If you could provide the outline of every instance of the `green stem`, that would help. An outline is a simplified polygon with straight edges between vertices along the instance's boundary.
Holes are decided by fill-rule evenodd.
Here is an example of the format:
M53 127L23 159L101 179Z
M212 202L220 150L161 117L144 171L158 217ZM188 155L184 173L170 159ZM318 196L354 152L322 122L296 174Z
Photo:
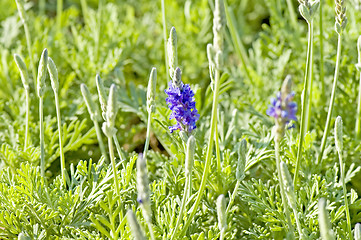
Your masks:
M299 233L300 238L299 236L299 238L303 240L304 239L306 238L303 236L302 229L299 219L298 212L297 214L297 209L294 209L293 207L293 212L295 217L297 229Z
M143 158L145 159L147 158L147 154L149 146L150 136L151 120L151 116L152 114L150 110L148 113L147 131L146 136L146 140L143 153Z
M231 35L234 47L237 54L241 61L243 68L245 71L247 77L252 84L253 82L248 69L250 66L247 54L245 48L242 43L236 30L235 23L234 15L233 14L229 8L226 0L224 1L226 16L227 20L227 24Z
M63 5L63 0L57 0L57 12L56 21L57 27L57 31L60 32L61 28L62 17Z
M147 223L150 235L152 240L155 240L156 239L154 234L153 225L151 222L152 221L147 221Z
M112 137L108 137L109 153L112 166L113 170L114 178L115 190L116 188L117 198L119 198L120 197L119 182L118 178L116 165L115 162L114 150L113 145L113 141Z
M40 97L39 100L39 110L40 128L40 158L41 162L40 163L41 175L45 180L45 157L44 140L44 130L43 113L43 97Z
M358 103L357 113L356 122L356 126L355 130L356 138L358 138L359 139L361 135L361 129L360 131L361 125L361 71L360 74L359 86Z
M186 179L184 191L180 209L178 218L173 233L171 237L171 240L173 240L175 237L178 229L182 220L183 214L185 207L187 199L187 192L189 191L188 186L189 188L189 179L191 179L187 176L186 175Z
M318 162L319 164L322 160L323 154L326 144L327 137L331 121L332 114L334 103L336 92L338 78L341 52L342 42L342 38L340 33L338 36L337 55L335 70L334 78L331 96L328 112L325 128L321 144L321 149L320 153L318 157Z
M33 59L32 51L32 47L31 38L27 22L28 21L24 21L24 25L25 37L26 37L28 53L30 61L30 65L32 72L34 86L36 86L36 70Z
M295 30L298 31L297 17L296 15L292 1L293 0L287 0L287 4L290 17L290 20Z
M115 135L114 133L113 138L116 148L118 155L122 162L124 159L121 149L119 142L116 136L116 133Z
M97 138L101 152L104 157L106 162L108 163L109 162L108 158L106 154L105 147L102 139L102 135L99 125L97 121L93 121L97 136Z
M223 228L220 232L220 240L224 240L225 231Z
M61 119L60 106L59 100L58 93L54 92L55 96L56 109L58 126L59 138L60 157L61 169L61 170L63 181L64 186L66 186L65 169L65 162L63 146L62 137Z
M164 46L165 60L166 72L167 78L167 82L171 81L170 80L169 71L168 59L167 48L167 29L166 24L165 7L165 0L161 0L162 16L163 32Z
M99 54L100 46L99 48L100 42L101 29L102 21L102 17L103 1L105 0L99 0L98 5L97 19L98 21L97 27L97 31L95 31L95 61L98 65L99 61Z
M310 36L311 34L310 41L310 47L309 64L308 69L309 67L309 74L308 78L309 84L309 90L308 88L309 94L308 93L309 98L307 104L308 108L307 115L307 123L305 131L306 134L308 132L310 128L311 118L312 112L311 114L312 108L312 102L313 78L313 21L312 19L309 26L310 28Z
M306 123L307 113L307 108L309 83L308 78L309 75L310 57L312 49L311 45L312 37L312 33L311 26L309 23L308 28L308 44L306 60L306 66L304 80L303 96L302 103L301 121L300 132L300 137L298 145L298 149L296 161L296 165L295 170L293 183L294 183L295 188L297 188L297 181L300 165L300 161L302 153L302 146L303 144L306 127L307 121Z
M24 151L26 150L30 143L29 132L29 126L30 118L29 120L30 108L30 91L28 87L26 90L25 88L26 100L26 121L25 134Z
M275 141L275 146L276 164L277 170L280 187L280 189L284 211L285 214L287 219L289 230L292 234L292 238L294 238L294 231L293 226L291 220L290 214L286 197L285 192L283 180L281 173L280 159L279 150L279 144L281 144L277 141Z
M320 0L319 7L319 13L320 17L319 24L320 33L319 37L320 47L320 74L321 88L321 93L323 98L325 94L324 71L324 56L323 37L323 0Z
M222 170L221 161L220 150L219 145L218 132L218 128L216 125L215 130L215 140L214 138L215 142L216 154L217 164L217 168L218 176L221 177Z
M238 188L240 184L240 181L237 181L235 187L231 196L227 207L226 212L228 214L231 208L235 198L237 194Z
M345 166L343 162L342 154L339 150L338 153L340 165L341 176L343 188L343 192L345 204L346 217L347 221L347 227L349 235L350 239L352 235L351 230L351 221L350 216L348 203L347 196L347 190L345 180Z
M202 178L201 183L196 200L193 206L192 207L192 211L189 216L186 223L185 224L182 231L178 237L177 239L181 239L181 238L186 232L196 213L204 192L209 173L209 170L211 163L213 146L215 129L217 124L217 110L219 94L220 82L220 73L218 69L216 69L215 74L215 89L213 93L213 100L211 120L210 134L206 156L205 165Z

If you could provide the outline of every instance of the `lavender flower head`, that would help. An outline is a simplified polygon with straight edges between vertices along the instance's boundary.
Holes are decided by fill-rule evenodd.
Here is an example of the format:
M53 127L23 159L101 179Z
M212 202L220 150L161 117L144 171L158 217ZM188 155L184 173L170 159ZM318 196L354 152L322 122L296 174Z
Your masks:
M194 93L188 84L184 84L181 80L181 72L179 68L177 68L174 73L173 82L169 82L169 88L164 91L168 96L166 99L168 106L172 112L169 119L176 119L177 123L175 125L168 127L171 133L176 130L184 131L187 133L191 133L196 127L196 122L199 118L199 115L195 105L194 97Z
M277 93L277 97L271 99L271 104L265 113L271 117L275 118L276 122L275 131L276 129L276 137L278 141L283 137L284 133L284 129L287 124L292 120L297 120L296 116L297 108L297 104L293 100L295 93L291 89L292 82L289 74L284 81L280 92Z

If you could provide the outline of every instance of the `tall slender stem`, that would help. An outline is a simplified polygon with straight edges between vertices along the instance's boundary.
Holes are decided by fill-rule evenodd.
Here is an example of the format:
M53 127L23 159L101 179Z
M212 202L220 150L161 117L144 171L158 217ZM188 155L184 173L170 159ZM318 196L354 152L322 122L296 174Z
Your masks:
M163 33L164 45L165 63L166 68L167 82L171 81L170 80L169 71L168 59L167 48L167 31L165 11L165 0L161 0L162 15Z
M25 134L24 151L26 150L30 143L29 130L29 124L30 118L29 120L30 108L30 91L28 87L26 90L25 88L26 100L26 121Z
M293 208L293 211L296 222L297 229L299 233L300 239L305 239L303 233L302 234L302 229L299 219L297 211L298 210Z
M355 130L356 138L360 138L361 134L361 71L359 77L360 77L359 84L359 89L358 100L358 104L356 120L356 126Z
M209 169L211 164L213 145L216 125L217 123L217 110L219 94L220 82L220 71L216 68L215 75L215 88L213 94L213 100L211 120L211 125L207 151L206 156L205 165L202 178L201 183L196 200L192 208L192 211L189 216L186 223L185 224L182 231L179 235L177 239L181 239L181 237L185 234L197 211L205 189L207 180L209 173Z
M294 238L294 231L293 226L291 220L290 214L286 197L285 192L283 180L281 173L280 159L279 150L279 144L281 144L277 141L275 141L275 146L276 164L277 170L280 187L281 196L284 209L284 213L285 213L288 224L289 230L292 234L292 238Z
M300 137L298 145L298 149L296 163L294 178L293 183L295 188L297 188L297 180L300 166L300 162L302 153L302 147L304 139L305 132L307 121L306 123L307 115L307 108L309 83L308 78L309 74L310 58L312 46L311 48L312 35L311 26L309 23L308 28L308 43L306 65L304 80L303 96L302 101L301 123L300 130Z
M123 156L119 142L116 136L116 133L115 135L114 133L113 138L116 148L118 155L122 162L123 159Z
M309 90L308 88L309 94L308 93L309 98L307 104L308 108L307 113L307 122L306 126L305 133L309 131L310 127L311 119L312 104L312 100L313 80L313 21L312 19L309 26L310 28L310 46L309 63L308 70L309 74L308 78L309 84Z
M59 138L60 157L61 169L62 177L64 186L66 186L65 169L65 162L63 146L62 137L61 117L59 98L58 93L54 92L55 97L56 109L58 126Z
M216 126L215 129L215 140L214 138L216 151L217 167L217 172L220 177L222 171L221 160L219 144L218 133L218 126Z
M183 196L180 209L178 218L173 233L171 237L171 240L173 240L174 239L178 229L182 220L183 214L185 208L187 197L187 192L189 191L188 186L189 188L189 176L186 176L186 180L185 185Z
M292 1L293 0L286 0L287 2L288 9L290 17L290 19L291 23L296 31L298 31L297 17L296 15Z
M30 61L30 65L32 73L33 81L35 87L36 85L36 71L33 58L32 51L32 47L31 38L27 22L25 21L24 20L24 25L25 37L26 37L28 53Z
M334 103L336 92L338 78L339 70L339 65L341 53L342 41L342 36L340 33L338 36L337 54L334 78L331 96L328 112L325 128L321 144L321 149L320 153L318 157L318 162L319 164L322 160L323 154L325 147L331 121L332 114Z
M238 188L240 184L240 181L237 181L235 187L231 196L227 207L226 212L228 214L231 208L235 198L237 194Z
M320 35L319 33L320 51L320 73L321 89L322 97L324 97L325 93L324 73L324 56L323 37L323 0L320 0L319 7L319 13L320 17L319 22Z
M97 121L93 121L97 136L98 143L102 154L104 157L106 162L109 162L108 158L106 154L105 148L102 138L101 131L99 125Z
M150 136L151 120L151 114L152 114L150 110L148 114L147 131L146 136L146 140L143 153L143 158L145 159L147 158L147 154L149 146Z
M44 130L43 113L43 97L40 97L39 100L39 110L40 128L40 162L41 176L45 178L45 157L44 140Z
M351 228L351 222L349 209L347 197L347 190L345 180L345 166L343 162L342 152L340 151L338 151L339 160L340 164L341 178L342 182L344 199L345 203L345 208L347 223L347 227L349 235L349 237L350 239L352 235Z
M113 141L112 137L108 137L109 153L113 170L114 178L114 182L117 195L117 198L120 197L119 182L118 178L116 165L115 162L114 150L113 145Z
M61 28L62 15L63 7L63 0L57 0L57 12L56 21L57 27L57 31L60 32Z

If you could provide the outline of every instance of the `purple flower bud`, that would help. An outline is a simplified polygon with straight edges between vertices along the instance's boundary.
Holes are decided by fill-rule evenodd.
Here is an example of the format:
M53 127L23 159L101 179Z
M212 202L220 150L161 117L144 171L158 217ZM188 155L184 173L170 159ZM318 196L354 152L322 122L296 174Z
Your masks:
M196 122L199 118L199 115L195 105L194 97L194 93L190 88L189 84L184 84L180 81L179 87L174 85L171 81L169 84L169 88L164 91L168 96L166 99L169 108L172 112L169 119L176 119L177 123L175 125L168 127L171 133L176 130L181 130L190 133L196 128Z

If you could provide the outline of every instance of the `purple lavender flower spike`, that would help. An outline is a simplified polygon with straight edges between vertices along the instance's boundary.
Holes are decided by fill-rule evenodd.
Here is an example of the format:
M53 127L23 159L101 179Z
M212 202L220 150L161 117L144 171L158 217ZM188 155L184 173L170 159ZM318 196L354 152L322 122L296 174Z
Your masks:
M271 103L268 108L266 112L271 117L275 118L276 123L275 127L276 135L275 137L279 140L283 137L284 133L285 126L292 120L296 121L297 119L296 115L297 109L297 104L293 100L295 93L291 89L292 82L289 74L284 81L280 92L278 92L276 98L271 98Z
M178 122L174 125L169 127L171 133L176 130L180 130L190 134L196 127L196 122L199 118L199 115L195 105L194 97L194 93L190 88L189 84L184 84L180 81L169 82L169 88L164 91L168 96L166 99L169 108L172 112L169 119L174 119ZM176 71L179 75L177 77L179 81L180 78L180 70L178 67Z

